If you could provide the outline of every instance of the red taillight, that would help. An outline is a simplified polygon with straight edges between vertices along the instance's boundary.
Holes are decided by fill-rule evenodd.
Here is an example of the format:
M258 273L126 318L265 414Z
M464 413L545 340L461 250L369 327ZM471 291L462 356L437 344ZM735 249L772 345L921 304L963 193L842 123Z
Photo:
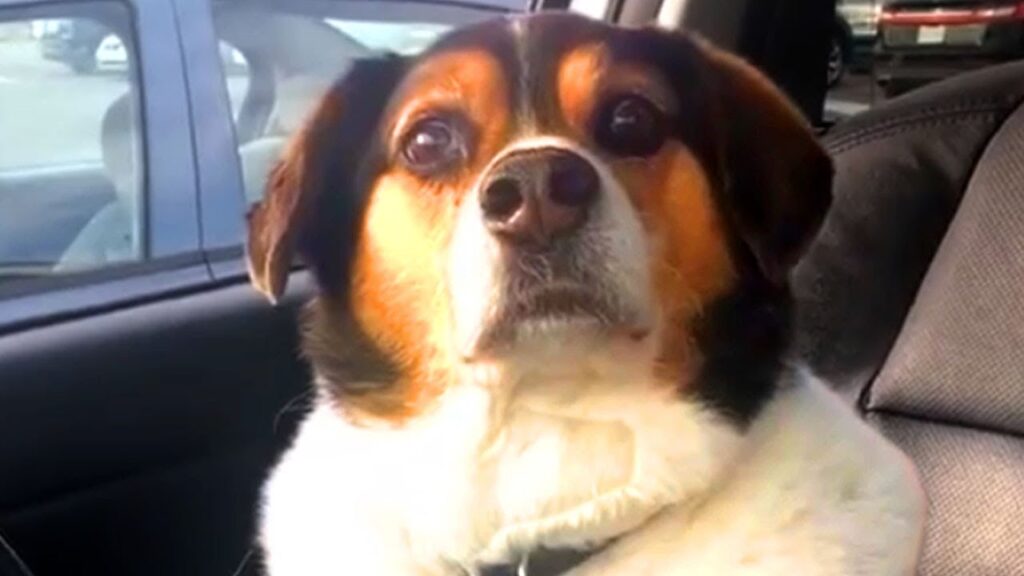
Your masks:
M1017 7L1012 5L999 7L979 9L975 11L975 15L984 21L1009 19L1014 17L1017 11Z
M1020 1L1014 4L1009 5L968 9L957 9L925 11L903 11L889 7L884 8L880 14L879 19L879 24L906 25L951 25L980 24L1015 19L1024 19L1024 1Z

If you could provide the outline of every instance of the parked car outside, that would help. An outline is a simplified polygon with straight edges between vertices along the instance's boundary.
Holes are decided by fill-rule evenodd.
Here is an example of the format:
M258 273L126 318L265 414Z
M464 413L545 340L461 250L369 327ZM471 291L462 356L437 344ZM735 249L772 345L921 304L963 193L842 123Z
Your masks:
M877 78L888 95L895 95L916 87L966 71L1002 62L1024 58L1024 2L1017 0L894 0L886 4L879 17L879 44L877 56Z
M878 20L881 12L883 0L838 0L836 8L837 19L842 22L843 42L848 70L856 72L867 72L870 67L878 30Z
M126 49L123 43L116 35L111 34L104 37L101 41L95 52L95 64L94 68L98 71L113 71L118 72L127 70L128 62L128 58Z
M43 58L64 63L77 73L89 73L97 68L97 50L109 33L106 27L98 22L85 18L76 18L45 21L40 37L40 47Z

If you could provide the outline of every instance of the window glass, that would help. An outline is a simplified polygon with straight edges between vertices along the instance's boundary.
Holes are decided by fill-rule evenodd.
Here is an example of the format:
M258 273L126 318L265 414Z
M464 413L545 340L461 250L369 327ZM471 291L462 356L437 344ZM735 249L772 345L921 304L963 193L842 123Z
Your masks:
M298 128L330 85L344 74L353 60L383 53L412 55L426 48L439 36L452 27L494 16L499 13L491 9L438 4L395 2L382 3L365 1L317 2L254 3L225 1L214 4L214 15L218 36L223 45L238 53L237 60L246 63L233 69L225 64L225 77L232 109L247 200L251 203L261 199L269 171L280 154L286 138Z
M15 19L0 10L0 149L0 283L19 278L83 270L138 260L142 257L141 207L143 168L139 107L128 11L118 3L78 3L65 14L55 11L52 17Z
M449 29L452 25L426 22L377 22L328 18L327 23L371 50L379 52L391 52L404 55L413 55L425 49L442 34Z
M826 104L826 119L840 121L880 103L934 82L973 70L1024 57L1024 0L837 0L837 4L829 71L830 94Z

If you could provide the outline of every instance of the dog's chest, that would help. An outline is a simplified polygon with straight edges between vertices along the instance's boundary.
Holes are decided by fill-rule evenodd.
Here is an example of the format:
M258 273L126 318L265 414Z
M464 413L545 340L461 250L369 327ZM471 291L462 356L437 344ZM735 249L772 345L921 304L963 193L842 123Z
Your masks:
M404 513L413 538L444 556L490 562L508 560L519 551L541 546L568 546L599 542L632 530L662 508L681 499L715 476L729 457L735 438L732 429L692 406L671 397L637 395L635 389L629 393L551 409L541 401L512 404L497 421L480 413L470 417L465 399L452 401L464 407L438 416L440 428L450 430L429 447L423 441L430 433L417 436L418 449L438 453L434 467L409 472L431 486L435 496L427 506L419 497L406 503ZM453 446L450 425L462 430L460 446ZM441 419L458 416L463 425L443 424ZM488 407L484 401L477 410Z
M492 448L483 454L477 465L481 487L493 498L502 516L513 522L529 520L566 510L631 482L637 447L635 432L622 422L594 422L521 411L510 416L508 428L502 432Z
M655 510L659 499L635 472L641 460L647 458L643 435L623 422L592 421L520 410L509 414L507 422L495 440L472 465L476 469L467 471L473 478L473 507L487 514L472 516L485 543L483 555L502 557L510 549L530 547L539 542L551 543L564 540L605 539L641 521ZM642 503L631 494L652 493L649 501Z

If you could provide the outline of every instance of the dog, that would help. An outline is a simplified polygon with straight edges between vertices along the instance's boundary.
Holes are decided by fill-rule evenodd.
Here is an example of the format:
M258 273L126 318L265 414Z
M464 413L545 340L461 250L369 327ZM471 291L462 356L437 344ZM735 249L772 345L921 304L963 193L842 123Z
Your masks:
M328 92L270 174L267 196L250 214L247 252L252 283L274 302L281 296L296 257L308 266L319 290L304 321L304 350L315 372L316 400L263 492L259 538L269 576L433 576L564 573L574 575L911 575L920 553L926 500L911 462L786 353L793 327L788 272L815 236L831 203L832 163L794 106L753 67L691 35L654 28L620 28L568 14L547 14L493 20L451 32L419 56L360 60ZM566 557L556 572L538 567Z

